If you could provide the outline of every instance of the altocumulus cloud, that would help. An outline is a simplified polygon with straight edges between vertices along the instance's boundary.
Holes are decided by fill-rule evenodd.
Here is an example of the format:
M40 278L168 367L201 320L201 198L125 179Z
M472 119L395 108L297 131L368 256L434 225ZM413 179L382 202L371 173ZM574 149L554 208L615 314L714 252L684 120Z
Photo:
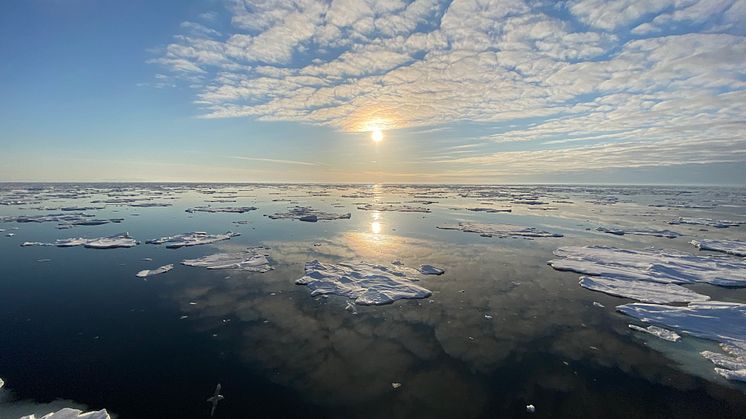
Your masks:
M591 0L566 1L472 0L437 1L287 0L242 1L226 1L224 11L200 22L184 22L183 31L151 61L166 67L174 81L181 80L195 89L196 102L205 118L247 117L267 121L292 121L330 126L341 131L365 131L373 124L385 128L435 127L456 123L488 123L503 127L485 135L481 140L496 143L531 143L531 149L509 153L488 153L442 161L446 164L505 165L503 171L540 172L550 165L557 170L572 170L582 167L641 166L746 161L746 123L743 110L746 105L746 0L613 1Z

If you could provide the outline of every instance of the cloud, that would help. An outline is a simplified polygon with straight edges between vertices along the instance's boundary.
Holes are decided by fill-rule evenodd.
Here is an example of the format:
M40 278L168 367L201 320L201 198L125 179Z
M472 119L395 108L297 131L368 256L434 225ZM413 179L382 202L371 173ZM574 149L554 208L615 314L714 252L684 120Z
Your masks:
M490 123L498 127L483 138L496 143L530 143L536 152L553 153L559 145L571 146L567 153L578 153L577 144L587 143L599 152L616 146L629 151L642 142L658 149L675 143L698 148L699 153L679 155L689 162L699 156L724 157L709 146L721 141L740 151L746 148L742 110L746 102L746 4L741 0L614 1L579 0L553 4L517 0L389 1L344 0L238 1L228 2L231 26L215 28L187 22L162 55L150 60L197 86L195 102L205 119L245 117L263 121L287 121L323 125L346 132L366 131L372 127L425 129L455 123Z

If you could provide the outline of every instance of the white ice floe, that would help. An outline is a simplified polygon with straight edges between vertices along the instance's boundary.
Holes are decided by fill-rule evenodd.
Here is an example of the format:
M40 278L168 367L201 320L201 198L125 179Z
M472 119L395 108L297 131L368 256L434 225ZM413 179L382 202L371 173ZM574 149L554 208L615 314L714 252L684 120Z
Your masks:
M549 261L549 265L558 270L571 271L588 275L656 282L683 284L700 282L723 286L746 286L746 261L723 256L697 256L673 250L659 250L655 249L637 250L620 249L606 246L570 246L558 248L553 254L561 258Z
M479 207L475 207L473 208L466 208L466 210L474 212L499 213L511 213L513 209L509 208L499 208Z
M726 344L719 345L725 354L717 353L709 351L703 351L699 353L704 357L716 365L715 372L729 380L742 381L746 382L746 350Z
M52 243L38 242L25 242L21 244L22 247L37 246L46 246L71 247L82 246L88 248L104 249L123 248L128 248L133 247L139 243L138 241L130 237L128 233L120 233L118 234L106 237L94 238L75 238L59 239Z
M631 324L629 324L628 327L633 330L642 332L650 334L664 340L675 342L679 341L682 337L678 334L670 330L655 326L649 326L646 328Z
M457 230L468 233L475 233L485 237L498 237L502 238L511 237L538 238L559 237L564 237L560 234L539 230L533 227L528 227L506 224L493 224L477 223L461 222L457 224L447 224L436 226L437 229L452 230Z
M680 234L676 232L669 230L641 229L630 228L612 227L598 227L597 230L603 232L610 234L619 235L636 235L651 236L667 238L675 238L680 236Z
M444 270L431 265L425 264L423 265L422 265L418 268L419 272L425 275L441 275L446 272Z
M233 269L245 271L265 273L273 269L267 257L264 253L267 249L263 247L253 247L241 252L225 253L219 253L195 259L188 259L180 262L186 266L199 267L203 267L209 269Z
M78 409L68 408L62 408L64 409L49 413L37 418L34 414L22 417L19 419L112 419L105 409L97 411L84 412Z
M307 285L312 291L311 296L334 294L354 299L356 304L363 305L377 305L388 304L400 299L420 299L429 297L432 293L428 290L413 283L417 275L417 271L394 265L386 266L362 262L350 263L327 264L314 260L305 264L305 276L295 281L299 285Z
M351 213L332 213L316 210L310 207L300 206L290 208L286 213L277 213L267 216L271 219L296 219L301 221L312 222L333 220L340 219L351 219Z
M701 240L692 240L690 243L701 250L707 250L721 252L737 256L746 256L746 241L734 240L725 240L703 239Z
M723 350L731 356L727 356L707 351L702 352L701 355L714 363L717 367L715 371L727 379L731 380L746 381L746 304L712 301L708 302L694 302L685 307L638 303L627 304L616 307L618 311L647 323L674 330L686 335L719 342Z
M676 225L680 224L703 225L718 228L724 228L740 226L743 223L739 221L725 220L717 220L709 218L687 217L679 217L679 218L668 222L671 224Z
M210 244L218 241L227 240L233 237L241 235L238 233L229 232L222 234L209 234L205 232L195 232L185 233L173 236L163 237L155 239L149 240L145 243L154 244L165 244L167 248L173 249L183 247Z
M147 269L139 271L136 276L140 278L146 278L150 276L161 274L169 271L174 268L174 264L168 264L163 266L162 266L152 270Z
M662 283L622 278L617 278L600 276L596 277L582 276L579 283L584 288L620 297L631 298L642 302L659 303L667 303L701 301L708 301L709 297L695 292L679 285L668 283Z
M375 204L364 204L357 207L360 210L385 211L406 212L410 212L429 213L432 211L426 207L416 206L412 206L404 204L393 204L377 203Z
M258 208L252 206L244 207L218 207L204 206L195 207L184 210L189 213L201 212L214 213L221 213L219 212L228 213L243 213L255 210Z

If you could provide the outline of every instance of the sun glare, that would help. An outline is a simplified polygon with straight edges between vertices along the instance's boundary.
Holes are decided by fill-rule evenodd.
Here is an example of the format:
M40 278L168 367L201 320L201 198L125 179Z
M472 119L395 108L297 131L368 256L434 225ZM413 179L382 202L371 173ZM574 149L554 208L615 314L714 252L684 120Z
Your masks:
M383 140L383 132L379 129L373 129L371 132L371 139L375 142L379 142Z

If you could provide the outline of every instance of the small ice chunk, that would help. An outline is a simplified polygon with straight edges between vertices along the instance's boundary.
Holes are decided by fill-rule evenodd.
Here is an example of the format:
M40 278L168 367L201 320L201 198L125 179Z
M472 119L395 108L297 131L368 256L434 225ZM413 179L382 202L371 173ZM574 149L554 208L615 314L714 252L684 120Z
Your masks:
M707 250L721 252L733 255L746 257L746 241L736 240L725 240L703 239L701 240L693 240L689 243L702 250Z
M475 233L485 237L498 237L502 238L511 237L539 238L556 237L564 237L561 234L538 230L533 227L528 227L506 224L491 224L479 223L461 222L457 224L447 224L436 226L437 229L452 230L457 230L468 233Z
M646 328L631 324L627 325L630 329L650 334L655 336L661 339L673 342L677 342L681 339L680 335L675 332L659 327L650 325Z
M357 305L376 305L389 304L400 299L417 299L426 298L432 295L431 291L412 283L418 273L412 269L403 269L395 265L388 266L372 264L363 262L351 263L325 264L316 260L306 263L304 276L295 282L299 285L307 285L312 291L311 296L334 294L347 297L354 300Z
M595 301L594 300L593 305L600 308L604 308L605 306L602 304L598 302Z
M526 406L526 411L529 413L534 413L535 411L536 410L534 405L530 404Z
M424 265L420 265L419 269L419 272L425 275L441 275L446 272L444 270L431 265L425 264Z
M397 382L392 382L391 385L393 389L397 389L401 387L402 385L401 383Z
M147 270L149 269L139 271L136 276L140 278L146 278L150 276L161 274L169 271L174 268L174 264L167 264L152 270Z
M324 221L342 219L351 219L351 213L332 213L316 210L310 207L302 206L296 206L291 208L285 213L277 213L267 216L271 219L296 219L301 221L310 222Z
M746 349L744 349L725 344L720 344L721 348L726 354L715 353L708 351L704 351L700 353L703 357L709 360L716 365L715 372L729 380L746 382Z
M600 276L596 277L582 276L579 283L584 288L620 297L631 298L642 302L659 303L666 303L700 301L705 301L710 300L708 296L697 293L679 285L610 277Z
M154 244L165 244L167 248L173 249L182 247L186 247L199 245L210 244L218 241L227 240L233 237L241 235L238 233L229 232L222 234L209 234L205 232L195 232L185 233L174 236L163 237L155 239L149 240L145 243Z
M263 247L248 248L244 252L223 253L214 254L195 259L187 259L181 262L183 264L187 266L202 267L209 269L233 269L245 271L265 273L273 269L266 255L263 252L267 249Z
M252 206L244 207L222 207L200 206L197 207L189 208L185 210L185 212L192 213L198 212L217 213L223 212L224 213L243 213L255 210L258 208Z

